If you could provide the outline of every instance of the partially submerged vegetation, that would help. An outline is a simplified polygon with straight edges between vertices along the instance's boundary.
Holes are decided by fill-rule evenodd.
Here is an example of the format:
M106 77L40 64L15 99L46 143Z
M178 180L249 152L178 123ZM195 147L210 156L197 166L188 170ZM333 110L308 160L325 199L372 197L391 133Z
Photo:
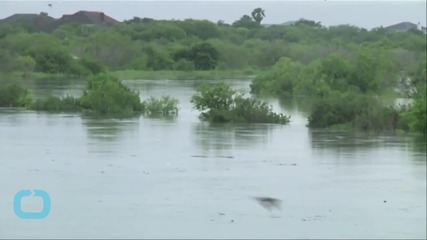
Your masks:
M137 114L142 112L142 105L137 92L131 90L113 76L106 74L100 74L89 78L87 87L80 99L80 105L82 110L101 115L111 114L114 115L130 115Z
M13 84L9 85L0 85L0 107L26 107L31 105L32 100L32 96L30 92L26 89L22 88L20 85L16 84Z
M260 123L276 123L285 124L289 123L290 117L273 112L272 107L265 102L259 100L251 97L245 98L243 93L238 93L229 86L221 82L213 85L203 84L197 90L197 94L192 96L191 101L197 110L201 111L200 118L203 120L211 122L237 122Z
M35 100L33 104L31 104L30 109L39 111L56 112L78 112L81 110L80 103L80 99L70 96L68 96L61 98L53 96L50 96L45 99L39 99Z
M354 129L366 131L394 131L399 127L401 110L397 108L383 105L379 98L367 95L360 94L356 92L349 92L343 93L335 92L335 93L318 99L313 105L311 113L308 119L308 126L314 128L329 128Z
M170 97L171 96L163 96L160 98L150 97L150 98L142 102L142 109L145 114L150 116L169 115L175 115L177 114L179 109L178 106L178 100Z
M272 94L279 97L292 96L309 96L314 99L307 125L312 128L354 129L365 131L393 131L400 130L416 132L426 134L426 59L422 60L416 69L408 72L405 81L407 81L408 96L415 100L408 106L385 106L379 97L384 88L396 86L401 80L391 64L387 64L385 59L382 63L377 63L374 56L368 57L366 51L351 61L344 57L337 54L333 54L307 65L303 65L288 58L283 58L270 70L254 79L251 89L253 93L264 94Z
M102 73L89 77L87 86L83 93L83 96L79 98L68 96L60 98L54 96L50 96L44 99L40 99L34 100L29 91L17 85L13 85L5 87L0 87L0 106L13 107L26 107L33 110L53 112L81 112L104 116L111 116L124 117L133 116L139 114L144 114L156 116L165 116L176 115L178 112L178 101L168 96L164 96L159 99L152 97L149 100L141 102L138 93L129 89L114 76Z
M117 79L215 79L238 78L256 75L251 86L252 93L280 97L308 96L313 103L309 117L309 127L351 129L367 131L394 131L399 130L426 133L426 35L417 29L412 29L406 32L396 32L381 27L370 30L348 25L326 27L315 21L300 19L293 24L265 26L261 23L266 14L258 7L252 16L245 15L228 25L222 21L215 23L204 20L167 21L136 17L109 28L76 24L64 25L49 33L43 33L21 23L0 25L0 71L3 75L33 77L54 74L58 76L87 77L93 75L83 96L78 99L72 97L39 99L33 102L31 94L18 86L0 87L0 106L18 106L47 111L80 111L98 114L176 114L177 102L171 98L149 99L141 103L138 94L123 86ZM201 114L203 120L218 122L274 122L287 123L290 118L273 112L270 106L254 98L246 98L225 85L203 86L191 100ZM402 94L414 101L409 106L385 106L378 96ZM400 93L393 93L397 87ZM111 72L114 77L105 73Z

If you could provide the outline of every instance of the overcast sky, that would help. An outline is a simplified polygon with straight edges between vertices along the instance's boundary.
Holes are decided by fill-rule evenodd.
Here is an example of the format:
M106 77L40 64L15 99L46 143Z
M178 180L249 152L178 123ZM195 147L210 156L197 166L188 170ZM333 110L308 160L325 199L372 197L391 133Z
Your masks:
M100 11L120 21L133 18L134 16L158 19L184 19L188 18L201 19L207 19L215 22L221 20L231 23L245 14L249 15L254 8L259 7L264 8L266 16L263 23L270 24L297 20L303 18L322 22L326 26L342 24L349 24L370 29L374 27L391 25L397 23L407 21L420 24L426 26L426 0L410 1L375 1L321 0L303 1L299 0L283 1L202 1L198 0L188 1L167 1L163 0L151 1L76 1L67 0L37 1L8 1L0 0L0 19L5 18L16 13L39 13L43 11L53 17L58 18L65 14L71 14L79 10ZM47 6L51 3L52 7Z

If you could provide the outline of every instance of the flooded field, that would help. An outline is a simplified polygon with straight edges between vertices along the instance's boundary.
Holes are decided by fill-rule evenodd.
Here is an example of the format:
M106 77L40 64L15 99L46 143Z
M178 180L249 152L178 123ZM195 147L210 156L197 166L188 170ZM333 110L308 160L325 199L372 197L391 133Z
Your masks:
M291 124L286 126L263 124L217 125L200 122L189 100L195 91L198 81L139 81L124 81L131 88L140 91L142 100L151 96L170 95L180 100L180 115L174 119L153 119L141 117L126 120L89 118L78 114L49 114L17 109L0 108L0 238L406 238L426 238L426 143L409 136L313 131L306 128L306 114L292 103L270 100L276 110L291 115ZM42 189L49 193L52 202L50 215L43 219L19 219L13 212L13 195L22 189ZM30 86L35 95L79 95L85 83L59 84L49 81ZM254 196L268 196L282 199L282 210L269 212L251 198ZM40 209L41 201L29 198L22 205L28 210ZM250 81L229 80L234 88L248 91Z

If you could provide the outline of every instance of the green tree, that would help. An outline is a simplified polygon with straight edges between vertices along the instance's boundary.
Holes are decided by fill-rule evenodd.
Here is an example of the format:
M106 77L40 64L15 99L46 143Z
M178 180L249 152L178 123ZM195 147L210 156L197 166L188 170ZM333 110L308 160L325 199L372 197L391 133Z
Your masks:
M142 52L146 58L147 62L146 65L148 69L155 70L171 70L174 62L172 58L168 52L161 46L154 42L143 47Z
M300 19L293 24L297 26L300 25L304 25L312 27L322 27L321 22L316 22L312 20L302 19Z
M188 49L182 49L176 52L174 57L176 62L181 59L185 59L193 62L196 70L207 70L214 69L218 65L219 55L217 50L211 43L207 42L203 42L195 45Z
M122 83L116 78L108 74L102 74L91 76L88 80L88 84L86 89L80 99L80 104L83 109L99 114L110 114L129 115L140 112L142 111L142 107L138 93L131 90Z
M259 27L260 25L256 22L248 15L243 15L240 19L234 22L233 22L232 26L236 28L244 27L245 28L251 29Z
M117 69L129 65L132 61L135 56L137 51L135 45L128 36L124 36L116 32L105 30L95 33L86 39L85 47L83 57L95 60L100 63L105 65L112 69Z
M264 10L261 8L255 8L252 12L252 14L251 12L252 17L258 25L260 25L262 20L264 19L265 15L265 10Z

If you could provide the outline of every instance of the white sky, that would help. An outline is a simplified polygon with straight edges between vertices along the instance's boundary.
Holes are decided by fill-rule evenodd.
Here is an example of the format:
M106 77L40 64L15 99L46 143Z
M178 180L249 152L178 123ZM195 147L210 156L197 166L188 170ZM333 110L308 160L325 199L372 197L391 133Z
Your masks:
M187 18L202 19L207 19L215 22L221 19L228 23L235 21L245 14L249 15L254 8L259 7L265 9L266 16L263 23L268 24L293 21L303 18L322 22L326 26L342 24L349 24L370 29L374 27L386 26L405 21L416 23L420 22L422 26L426 26L426 0L410 1L375 1L321 0L303 1L299 0L283 1L189 1L167 1L163 0L151 1L74 1L68 0L36 1L8 1L0 0L0 19L5 18L16 13L39 13L43 11L53 17L58 18L65 14L71 14L80 10L100 11L120 21L133 18L134 16L158 19L183 19ZM53 7L47 7L50 2Z

